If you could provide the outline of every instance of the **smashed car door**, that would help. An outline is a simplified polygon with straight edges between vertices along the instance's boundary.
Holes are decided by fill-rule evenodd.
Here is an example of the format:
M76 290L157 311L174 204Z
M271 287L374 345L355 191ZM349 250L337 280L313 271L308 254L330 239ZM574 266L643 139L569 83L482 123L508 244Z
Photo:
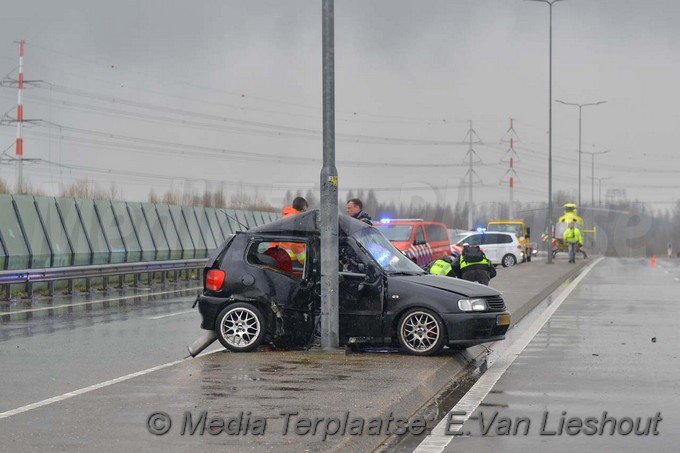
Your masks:
M351 238L341 238L340 243L339 256L340 260L339 267L340 274L339 283L339 299L340 337L346 341L351 337L374 338L382 339L383 333L382 317L384 285L382 276L368 257L359 249Z

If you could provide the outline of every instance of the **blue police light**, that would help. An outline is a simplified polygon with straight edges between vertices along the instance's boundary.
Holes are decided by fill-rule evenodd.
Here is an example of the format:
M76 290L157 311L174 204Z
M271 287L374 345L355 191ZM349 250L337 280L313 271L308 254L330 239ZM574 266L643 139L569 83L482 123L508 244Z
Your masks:
M486 232L486 228L484 227L477 227L476 230L478 233L484 233Z
M382 224L390 223L391 219L387 218L383 218L378 221Z

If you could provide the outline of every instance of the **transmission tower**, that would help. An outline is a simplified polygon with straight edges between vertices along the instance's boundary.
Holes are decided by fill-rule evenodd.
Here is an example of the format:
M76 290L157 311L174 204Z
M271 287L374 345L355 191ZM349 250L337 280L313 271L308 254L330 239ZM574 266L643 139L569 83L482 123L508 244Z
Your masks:
M469 128L465 136L464 141L468 143L468 150L463 161L467 161L469 165L465 176L468 180L468 221L469 229L473 231L474 227L473 221L474 219L473 190L473 184L483 182L474 169L474 164L483 163L474 149L473 144L483 143L471 125L473 121L469 120Z
M502 163L507 162L509 163L509 168L501 179L501 183L508 182L509 190L509 219L514 219L514 182L519 179L514 169L514 162L519 162L519 157L514 148L514 142L519 141L519 137L514 129L513 118L510 118L510 126L509 128L501 139L501 143L509 143L509 147L500 162Z
M36 80L24 80L23 75L23 64L24 48L25 40L17 42L20 46L19 57L18 76L17 80L11 79L8 74L0 83L1 87L12 87L16 86L18 89L18 98L16 118L10 118L6 112L4 117L0 119L0 124L12 124L16 123L17 127L17 132L15 148L15 159L17 162L17 186L16 193L22 194L24 188L23 179L23 164L24 160L23 153L23 144L22 127L24 123L39 121L35 119L24 119L23 114L23 91L24 85L31 85L42 81ZM36 159L27 159L31 161Z

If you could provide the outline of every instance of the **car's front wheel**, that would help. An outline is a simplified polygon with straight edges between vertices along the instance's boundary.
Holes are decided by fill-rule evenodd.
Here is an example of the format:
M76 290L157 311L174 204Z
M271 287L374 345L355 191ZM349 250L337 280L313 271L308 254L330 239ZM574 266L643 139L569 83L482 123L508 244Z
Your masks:
M234 352L247 352L256 348L262 343L265 332L265 326L264 319L261 313L255 306L245 303L235 303L224 308L217 317L215 329L218 339L224 347Z
M397 334L399 343L406 352L416 355L431 355L441 351L444 345L446 335L443 324L439 317L434 313L428 309L416 308L406 312L399 321Z
M506 254L502 259L502 263L503 267L510 267L515 265L517 261L516 257L514 255L510 254Z

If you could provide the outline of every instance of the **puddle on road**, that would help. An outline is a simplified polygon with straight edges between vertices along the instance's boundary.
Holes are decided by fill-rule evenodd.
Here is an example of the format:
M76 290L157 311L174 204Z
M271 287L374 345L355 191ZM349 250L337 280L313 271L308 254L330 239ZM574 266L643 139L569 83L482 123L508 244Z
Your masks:
M315 389L307 388L293 387L279 386L276 386L272 387L268 387L267 390L272 391L281 391L300 392L310 392L314 390Z

